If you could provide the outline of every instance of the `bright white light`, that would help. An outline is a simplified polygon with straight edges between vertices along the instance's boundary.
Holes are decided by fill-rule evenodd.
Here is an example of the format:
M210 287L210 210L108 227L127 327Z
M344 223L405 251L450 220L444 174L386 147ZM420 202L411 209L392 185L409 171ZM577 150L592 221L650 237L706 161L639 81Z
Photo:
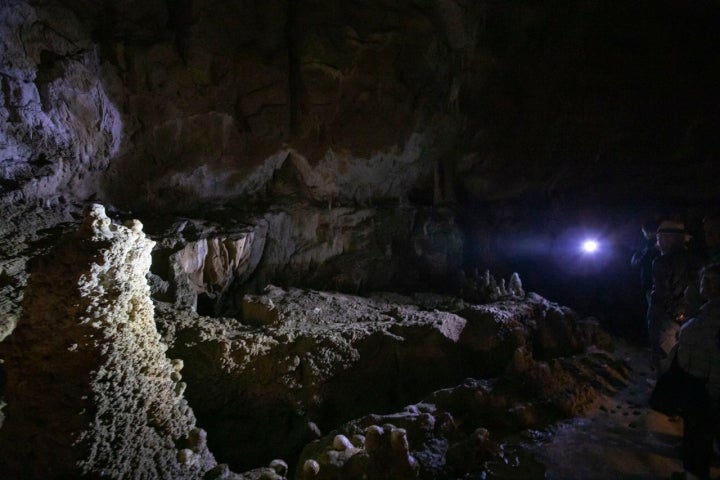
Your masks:
M588 253L596 253L599 247L599 243L595 240L591 239L586 239L582 244L582 248L583 252Z

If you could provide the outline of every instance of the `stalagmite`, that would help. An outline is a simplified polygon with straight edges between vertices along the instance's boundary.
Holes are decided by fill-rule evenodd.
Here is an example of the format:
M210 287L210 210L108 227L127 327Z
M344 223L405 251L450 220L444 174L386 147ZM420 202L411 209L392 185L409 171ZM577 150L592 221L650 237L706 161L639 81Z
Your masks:
M105 478L189 479L198 478L216 464L204 441L204 432L195 428L195 416L170 376L178 370L165 355L166 346L160 342L154 321L154 311L145 277L150 265L150 254L154 242L146 238L137 220L129 228L112 223L101 205L92 205L78 231L64 238L31 274L18 327L14 335L0 345L8 376L6 400L7 419L0 432L0 451L15 451L15 455L2 455L0 468L4 478L51 478L101 475Z

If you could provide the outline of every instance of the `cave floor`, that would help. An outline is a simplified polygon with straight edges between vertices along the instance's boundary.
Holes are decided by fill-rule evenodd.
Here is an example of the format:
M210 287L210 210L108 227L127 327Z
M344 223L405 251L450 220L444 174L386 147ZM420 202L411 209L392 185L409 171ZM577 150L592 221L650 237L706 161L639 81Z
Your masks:
M545 465L546 471L544 478L548 480L644 480L669 479L672 474L683 470L680 455L680 444L682 433L682 419L670 418L646 407L651 390L651 386L647 379L652 376L648 365L649 351L620 343L615 353L632 367L632 382L613 396L601 398L584 416L559 423L553 426L546 441L536 445L532 449L538 461ZM720 468L712 467L711 478L720 478Z

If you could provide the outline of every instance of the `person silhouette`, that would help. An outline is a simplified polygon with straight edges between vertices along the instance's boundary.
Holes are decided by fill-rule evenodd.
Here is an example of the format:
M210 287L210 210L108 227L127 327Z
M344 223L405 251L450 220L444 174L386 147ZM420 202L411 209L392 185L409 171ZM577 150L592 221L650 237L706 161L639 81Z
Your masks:
M687 296L689 291L697 291L697 278L701 263L699 259L686 251L688 237L683 223L671 220L662 221L657 230L657 238L660 255L652 262L652 272L653 284L647 314L648 335L651 352L651 361L657 376L668 369L671 360L670 353L677 343L680 327L698 305L694 305L696 295Z
M631 267L639 271L640 281L640 285L645 295L646 308L649 305L653 282L652 273L652 262L661 254L657 244L657 230L659 226L659 221L655 219L650 219L643 223L641 229L645 241L642 247L635 251L631 258Z
M720 419L718 404L720 397L720 351L716 344L717 333L720 329L720 262L705 267L701 272L700 293L707 301L699 309L696 315L685 323L680 330L677 352L678 365L685 374L682 391L681 412L683 419L682 455L686 478L708 478L712 456L712 446Z

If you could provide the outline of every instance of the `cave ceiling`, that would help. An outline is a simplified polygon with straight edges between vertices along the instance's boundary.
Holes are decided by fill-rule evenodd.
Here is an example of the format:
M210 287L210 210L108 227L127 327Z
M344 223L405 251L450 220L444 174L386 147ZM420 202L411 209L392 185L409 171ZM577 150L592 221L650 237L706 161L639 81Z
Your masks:
M471 2L444 0L330 2L324 1L111 1L100 2L4 0L2 49L3 192L21 189L26 197L62 197L70 201L96 197L125 208L146 210L252 198L266 194L269 179L285 165L302 185L269 194L298 194L316 201L410 200L470 205L504 199L619 199L625 201L666 198L704 201L714 196L718 130L717 3L641 2L630 5L590 1L564 2Z

